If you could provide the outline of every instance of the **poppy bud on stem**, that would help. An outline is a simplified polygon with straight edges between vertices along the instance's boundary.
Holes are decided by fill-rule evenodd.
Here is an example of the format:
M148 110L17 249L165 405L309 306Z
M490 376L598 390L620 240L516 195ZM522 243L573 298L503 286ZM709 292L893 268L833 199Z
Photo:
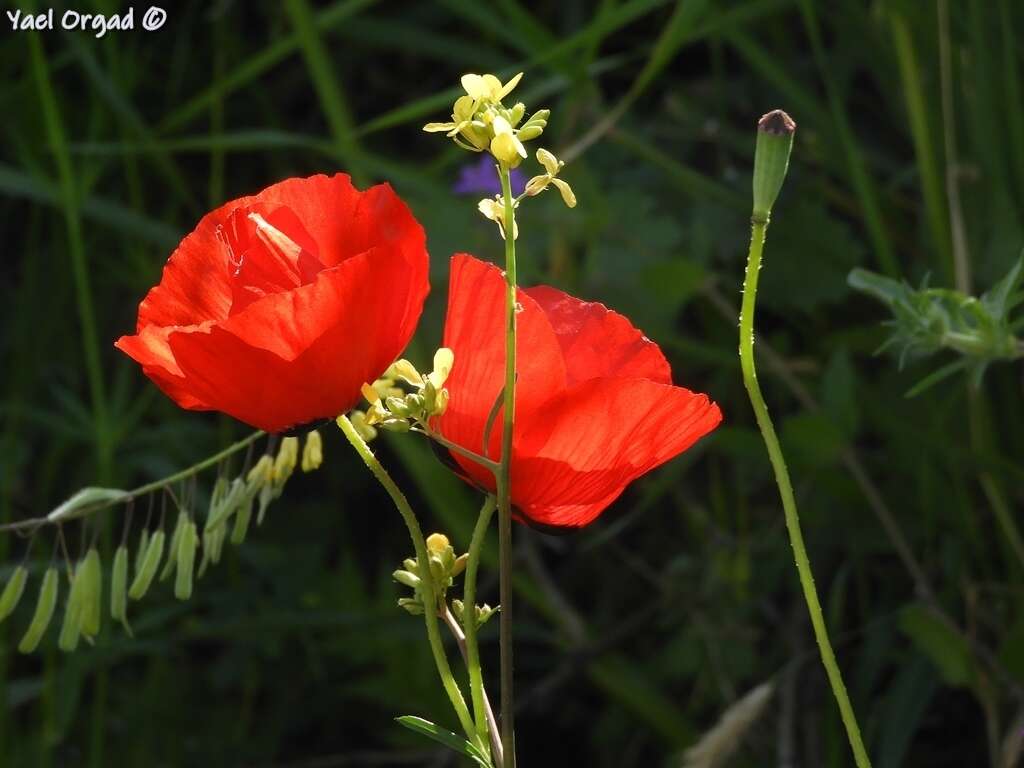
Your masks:
M759 274L770 213L785 178L796 125L784 111L776 110L763 116L759 122L754 163L752 229L744 286L740 323L739 351L744 382L773 467L784 510L786 524L796 561L797 570L822 660L839 709L858 768L870 768L871 764L864 747L859 728L829 638L801 530L798 512L786 463L771 419L757 380L753 347L754 317Z

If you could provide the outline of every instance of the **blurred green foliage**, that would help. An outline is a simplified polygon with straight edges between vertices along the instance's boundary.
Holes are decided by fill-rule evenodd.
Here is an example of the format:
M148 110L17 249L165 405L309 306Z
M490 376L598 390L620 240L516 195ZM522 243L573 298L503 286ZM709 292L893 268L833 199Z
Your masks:
M771 475L742 387L736 353L736 317L748 229L750 170L757 116L782 106L798 121L795 151L768 242L759 317L763 387L784 438L831 632L876 767L1017 765L1024 731L1024 547L1024 416L1020 363L992 364L980 384L949 376L911 400L903 395L938 365L873 354L887 336L885 308L846 287L852 267L978 296L1007 274L1021 249L1024 202L1024 102L1021 95L1024 7L1013 0L835 0L599 0L402 3L176 2L160 32L10 32L0 42L3 152L0 167L4 267L0 273L0 519L40 515L83 485L133 486L191 464L246 433L227 418L178 411L113 347L176 242L208 208L287 176L347 169L363 184L388 178L428 229L434 291L409 357L424 365L440 339L448 256L457 250L499 258L493 226L449 190L466 155L419 132L424 121L444 119L463 71L526 72L519 97L554 111L544 143L569 162L564 172L581 201L572 212L547 195L521 209L523 283L547 282L630 315L670 356L678 383L713 394L727 417L717 434L629 490L591 529L558 539L517 527L519 747L523 765L670 766L745 692L772 679L776 700L745 732L734 766L852 764L813 646ZM411 551L399 518L338 434L325 432L325 468L294 480L261 527L200 581L190 602L176 603L167 584L130 609L135 640L106 625L95 646L60 654L52 631L34 657L14 653L54 541L50 532L35 538L27 596L0 629L0 750L3 766L267 766L446 765L456 759L394 724L395 715L419 714L451 726L419 623L396 608L391 572ZM415 501L428 530L443 529L464 549L477 502L412 436L384 436L377 449ZM28 541L0 537L3 577L23 558ZM109 566L124 517L105 515L100 545ZM495 686L496 628L481 634L488 679ZM481 600L497 601L492 567L481 582ZM67 528L73 557L84 536ZM108 14L125 8L84 2Z

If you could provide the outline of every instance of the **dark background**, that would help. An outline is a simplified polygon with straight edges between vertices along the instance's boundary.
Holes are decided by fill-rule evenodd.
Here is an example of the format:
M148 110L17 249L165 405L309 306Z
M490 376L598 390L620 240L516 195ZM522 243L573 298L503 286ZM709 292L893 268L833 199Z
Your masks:
M760 718L744 729L732 766L844 766L853 764L815 650L770 469L743 390L736 352L736 317L746 249L754 126L761 112L784 106L799 124L790 173L770 229L760 304L761 381L785 442L826 617L875 766L1017 766L1024 680L1024 554L1018 542L1024 501L1024 415L1020 364L993 365L972 400L964 376L953 376L912 400L903 394L953 355L898 367L894 356L873 354L886 337L886 308L848 289L845 275L855 266L952 287L952 222L963 221L975 294L1004 274L1020 251L1024 179L1024 107L1021 95L1024 6L1014 0L911 1L686 0L358 2L169 2L162 30L126 32L12 32L0 17L0 244L0 518L41 515L83 484L132 487L198 461L247 431L229 418L178 411L111 342L134 327L136 307L176 243L210 207L288 176L348 169L363 184L388 178L428 229L434 291L408 356L423 365L440 340L448 257L457 249L499 259L495 227L450 190L462 165L476 159L420 125L447 117L462 72L526 73L517 97L554 112L542 145L576 156L564 171L581 203L570 212L551 194L523 205L520 267L523 284L545 281L628 314L670 356L677 382L712 394L726 423L700 446L634 485L594 526L558 539L516 527L520 765L683 766L682 754L745 692L771 679L777 694ZM399 714L423 715L455 728L418 621L397 608L391 572L411 550L401 520L335 430L325 430L326 466L293 480L262 526L199 583L193 600L179 604L164 584L131 609L135 640L112 628L71 656L56 651L56 627L31 658L14 652L39 588L35 571L18 612L0 627L0 762L6 766L275 766L454 765L456 759L391 722ZM444 530L465 549L478 500L411 437L384 436L375 448L412 497L427 530ZM101 527L107 567L125 516L113 509ZM490 687L497 664L496 621L481 636ZM11 534L0 539L0 562L18 563L28 542ZM481 581L482 599L497 602L493 547ZM55 537L39 532L29 562L44 568ZM951 67L943 117L940 45ZM128 6L83 2L79 9L124 12ZM961 198L950 207L948 173Z

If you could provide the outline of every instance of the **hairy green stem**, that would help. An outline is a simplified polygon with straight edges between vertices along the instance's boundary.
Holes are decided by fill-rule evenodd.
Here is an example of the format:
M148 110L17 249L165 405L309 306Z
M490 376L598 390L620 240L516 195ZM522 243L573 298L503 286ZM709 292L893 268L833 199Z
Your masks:
M129 491L127 496L113 501L98 502L84 514L91 514L113 506L119 505L171 485L198 473L247 447L266 433L262 431L256 431L219 452L181 471L155 481L143 485ZM61 521L51 519L47 517L36 517L22 520L0 526L0 533L4 532L38 528L48 524L59 524Z
M822 660L839 709L858 768L867 768L871 766L829 637L801 530L798 512L790 478L780 445L757 379L754 357L754 315L759 274L768 221L767 217L752 220L752 233L744 284L741 314L739 351L744 382L773 467L785 514L785 520L796 562L799 577Z
M337 418L338 426L368 468L389 495L404 521L412 539L419 569L420 582L419 586L424 606L424 617L428 639L441 680L467 738L478 746L486 748L477 736L473 722L462 694L452 674L442 641L438 620L438 601L433 588L433 577L430 571L428 550L419 523L406 497L357 431L345 414Z
M486 715L485 698L477 635L476 606L476 585L482 547L491 519L496 508L496 501L493 495L488 495L485 499L472 535L464 578L464 620L466 652L466 661L469 674L474 715L478 735L483 739L487 737L488 725ZM503 762L495 754L496 762Z
M491 746L492 765L496 768L503 768L502 751L499 728L485 688L482 688L483 707ZM456 641L464 661L468 666L469 662L467 651L466 637L459 623L446 606L443 616L445 622Z
M506 296L505 309L506 324L505 353L506 360L503 402L503 424L501 457L496 479L499 527L500 655L500 669L501 687L500 695L501 739L506 768L515 768L513 652L511 598L512 543L511 538L511 466L515 403L516 377L516 320L517 288L515 242L516 233L514 199L511 191L510 168L502 162L499 166L504 206L505 262Z

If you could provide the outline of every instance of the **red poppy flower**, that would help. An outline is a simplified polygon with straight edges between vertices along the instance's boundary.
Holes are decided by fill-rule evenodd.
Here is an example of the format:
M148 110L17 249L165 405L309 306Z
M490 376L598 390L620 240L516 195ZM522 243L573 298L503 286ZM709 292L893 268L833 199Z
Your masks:
M267 431L280 431L297 424L336 416L358 403L361 383L375 380L403 350L414 331L428 290L428 259L423 228L387 184L356 191L346 174L287 179L253 196L234 200L206 215L171 255L159 284L140 303L136 335L121 337L115 345L142 365L144 373L182 407L197 410L218 410Z
M685 450L721 423L720 409L706 396L672 385L670 367L660 350L624 317L597 303L584 302L545 285L519 291L516 412L511 473L511 498L521 520L546 526L580 527L594 520L633 480ZM446 384L450 397L446 412L436 420L435 428L450 441L496 460L500 457L501 419L497 418L485 452L482 440L487 418L504 384L504 277L498 268L461 253L453 258L444 345L453 350L455 363ZM478 464L453 452L452 457L469 481L493 491L494 475Z

